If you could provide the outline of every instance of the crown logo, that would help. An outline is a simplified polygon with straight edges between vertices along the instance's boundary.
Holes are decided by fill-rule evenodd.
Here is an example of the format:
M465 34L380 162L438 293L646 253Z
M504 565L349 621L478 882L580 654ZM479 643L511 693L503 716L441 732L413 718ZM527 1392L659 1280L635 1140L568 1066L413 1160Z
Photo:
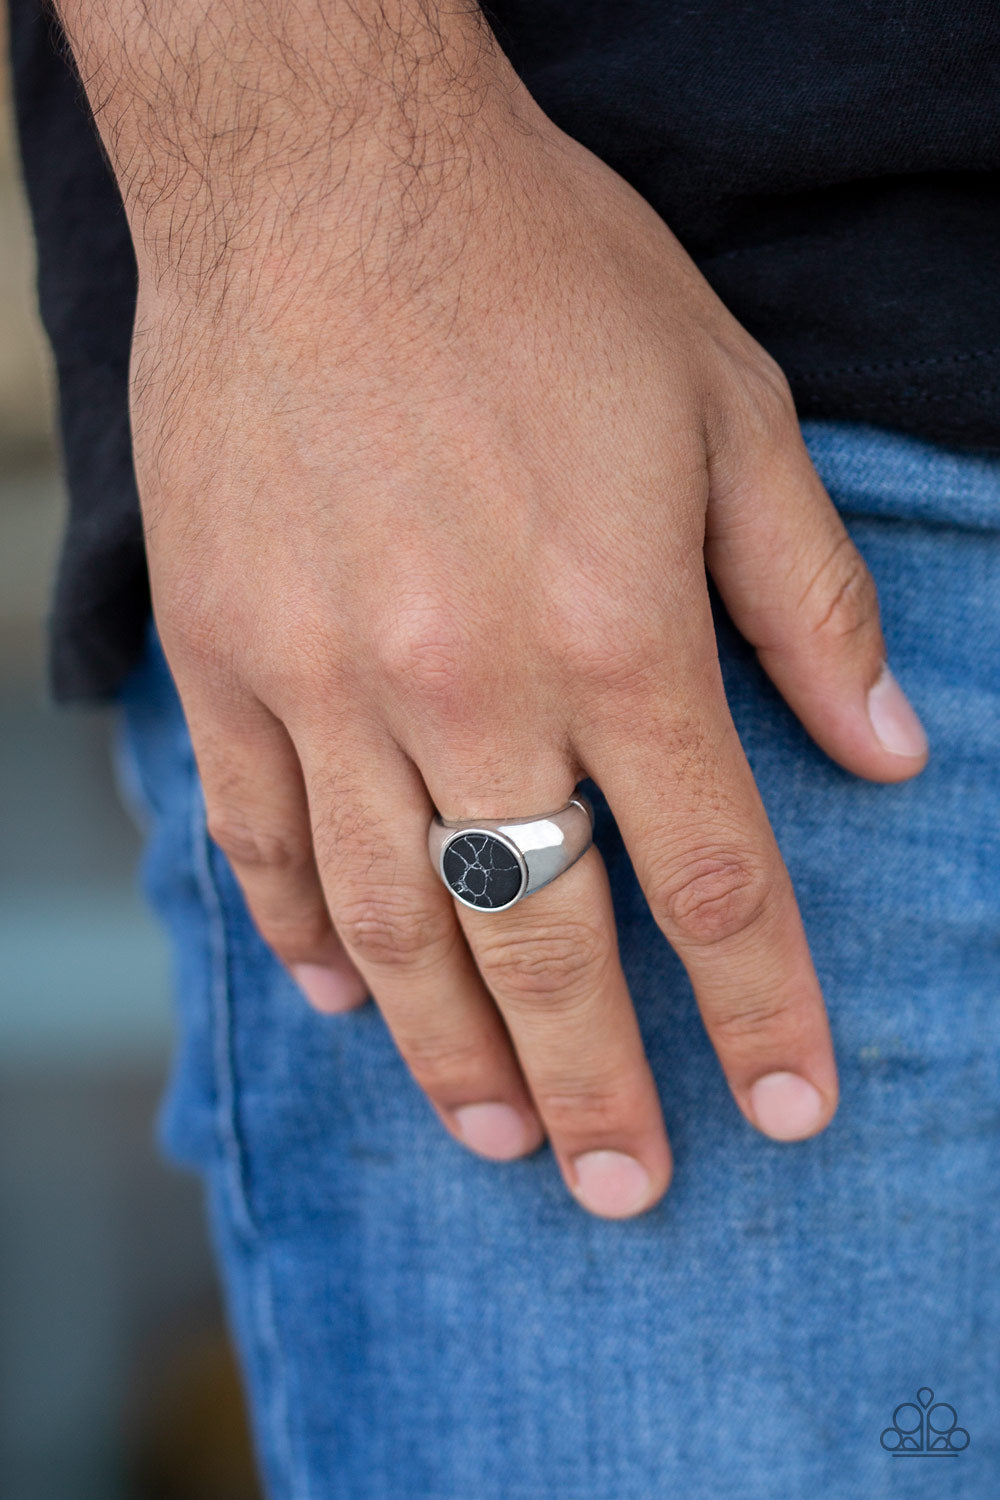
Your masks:
M893 1412L892 1425L883 1430L880 1436L880 1445L894 1456L956 1456L970 1445L970 1436L967 1430L958 1426L957 1413L951 1405L943 1402L934 1403L934 1391L926 1387L918 1390L916 1402L901 1403Z

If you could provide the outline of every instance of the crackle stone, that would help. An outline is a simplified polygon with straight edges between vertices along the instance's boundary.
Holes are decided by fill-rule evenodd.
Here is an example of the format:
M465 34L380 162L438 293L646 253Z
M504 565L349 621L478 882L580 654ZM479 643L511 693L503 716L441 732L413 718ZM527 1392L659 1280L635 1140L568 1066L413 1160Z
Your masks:
M521 867L511 850L500 840L486 833L463 834L449 844L443 858L443 870L446 881L453 892L474 906L485 909L494 909L508 905L520 892L522 881Z

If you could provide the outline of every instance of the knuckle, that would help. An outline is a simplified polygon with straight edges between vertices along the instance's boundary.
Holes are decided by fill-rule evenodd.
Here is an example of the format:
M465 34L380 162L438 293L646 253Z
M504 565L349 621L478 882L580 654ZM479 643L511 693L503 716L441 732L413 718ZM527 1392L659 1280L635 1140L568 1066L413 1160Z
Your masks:
M550 1087L543 1084L536 1088L537 1103L547 1126L554 1136L571 1136L597 1144L620 1132L630 1113L629 1102L620 1082L610 1079L592 1079L580 1078L572 1081L561 1080Z
M289 831L273 832L257 825L245 814L231 807L209 807L206 819L209 835L231 862L245 870L288 871L299 869L311 858L309 843Z
M749 931L758 923L770 904L771 884L759 859L736 849L706 849L687 856L685 863L670 871L655 883L650 903L655 918L670 939L695 947L710 946L739 936Z
M790 432L798 426L794 400L787 377L776 361L756 345L751 352L734 361L724 424L726 435L745 443L773 447L786 441Z
M395 887L380 890L373 889L348 900L335 912L335 925L344 943L360 961L378 967L417 967L440 957L452 934L454 924L446 908L439 911L429 907L413 893Z
M288 963L322 962L329 950L331 938L331 926L326 909L317 904L312 910L297 910L293 913L254 910L255 921L262 938L282 960Z
M167 596L159 601L158 628L165 647L171 655L196 668L215 667L223 651L226 635L227 607L215 589L209 590L195 568L177 568L170 576L166 584L161 583L159 591Z
M191 678L237 682L241 679L245 644L253 634L256 619L221 568L208 569L203 562L187 560L179 564L172 561L169 577L161 582L158 593L164 596L158 604L158 615L164 647L172 666Z
M468 663L470 652L469 631L453 609L443 602L424 598L399 608L377 633L376 653L382 674L394 685L437 703L448 704L461 697L468 679Z
M786 417L795 414L795 406L790 384L784 371L775 359L762 349L756 349L753 369L759 402L773 411L779 411Z
M732 1047L744 1040L757 1038L762 1034L783 1032L795 1026L799 1019L794 1001L773 995L747 999L741 996L739 1002L714 1010L711 1020L711 1028L715 1042Z
M585 922L567 921L553 927L506 931L501 939L478 945L477 956L481 970L488 984L505 998L536 1003L542 1001L575 1000L597 982L608 958L608 939L599 929Z
M777 428L784 432L796 418L794 399L789 382L783 370L772 357L761 350L754 359L747 385L748 405L765 433Z
M811 635L835 642L847 642L863 633L878 621L878 598L874 579L850 538L845 534L811 579L802 599L807 608L811 605L813 616Z
M454 1100L465 1101L471 1091L474 1097L478 1091L474 1085L482 1078L488 1093L489 1056L484 1051L480 1040L469 1036L451 1035L437 1031L425 1031L421 1033L397 1037L400 1050L420 1087L430 1096L442 1103L449 1104Z

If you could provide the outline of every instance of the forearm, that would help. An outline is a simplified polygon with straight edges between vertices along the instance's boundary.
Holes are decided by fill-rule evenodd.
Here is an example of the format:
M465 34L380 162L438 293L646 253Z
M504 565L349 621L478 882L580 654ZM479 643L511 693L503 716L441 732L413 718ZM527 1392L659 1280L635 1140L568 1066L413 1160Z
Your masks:
M313 230L328 235L330 222L353 229L355 244L388 246L426 218L443 193L462 185L490 133L490 112L515 108L519 90L476 5L457 0L305 0L295 5L267 0L60 0L60 12L122 192L140 257L162 273L200 282L288 252Z

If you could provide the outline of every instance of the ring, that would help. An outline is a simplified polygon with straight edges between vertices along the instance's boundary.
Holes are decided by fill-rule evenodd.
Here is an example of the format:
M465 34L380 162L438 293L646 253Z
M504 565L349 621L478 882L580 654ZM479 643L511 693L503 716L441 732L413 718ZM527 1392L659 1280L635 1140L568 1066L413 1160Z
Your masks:
M587 798L577 793L559 811L519 820L446 821L436 814L429 827L428 844L431 860L444 884L459 902L478 910L502 911L556 879L578 860L590 846L593 836L593 810Z

